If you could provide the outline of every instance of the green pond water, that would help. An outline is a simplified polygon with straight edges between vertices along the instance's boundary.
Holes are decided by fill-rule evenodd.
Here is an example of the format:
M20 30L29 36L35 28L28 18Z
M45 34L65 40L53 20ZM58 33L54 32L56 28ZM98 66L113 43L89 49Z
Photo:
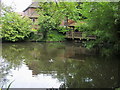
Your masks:
M71 88L111 88L118 87L120 84L120 71L119 67L120 67L119 59L110 57L106 58L101 57L96 49L90 50L83 47L81 47L80 43L39 43L29 42L27 43L3 43L2 46L2 53L0 56L0 87L4 86L2 87L6 88L13 81L11 88L60 88L64 87Z

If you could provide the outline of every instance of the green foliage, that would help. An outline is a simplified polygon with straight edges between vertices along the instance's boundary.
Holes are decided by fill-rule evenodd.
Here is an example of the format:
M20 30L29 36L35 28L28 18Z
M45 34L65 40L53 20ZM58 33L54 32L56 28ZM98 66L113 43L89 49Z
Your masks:
M47 41L63 41L64 39L64 35L61 34L56 31L49 31L48 33L48 37Z
M40 31L38 31L43 33L43 38L46 39L47 39L47 32L55 28L55 24L54 19L49 16L42 16L42 14L39 18Z
M32 41L42 41L43 37L43 34L36 31L35 32L31 32L30 35L30 36L29 40Z
M3 5L5 4L3 3L0 4L1 6L0 7L1 11L0 15L3 16L4 16L5 13L13 12L13 8L10 6Z
M62 12L62 16L65 18L66 16L67 18L75 20L75 21L80 20L81 17L80 8L81 10L80 5L82 3L77 2L61 2L57 4L59 5L58 8L60 11L61 14Z
M82 15L88 18L89 19L86 19L87 24L87 28L86 26L85 29L83 25L81 28L83 27L85 31L89 31L90 34L93 34L97 36L97 39L95 43L94 41L94 45L96 45L102 43L111 44L109 43L113 44L114 47L115 44L119 44L120 43L119 40L120 36L119 38L120 33L118 33L119 29L118 31L118 26L120 23L118 22L120 19L119 13L118 13L120 10L119 8L120 6L119 2L87 2L85 3L84 3L81 5L82 9L81 11Z
M48 33L47 32L51 30L56 29L59 23L60 23L58 19L60 18L54 18L57 16L55 16L57 11L54 11L56 6L54 6L54 3L43 3L41 2L40 4L41 8L39 12L40 16L38 20L40 22L38 22L40 26L40 28L39 32L42 32L43 36L43 39L46 40L47 40L47 35ZM52 12L53 11L55 12Z
M73 2L75 3L71 2L61 2L57 3L53 2L41 2L40 5L41 9L40 7L39 14L40 14L39 19L39 25L40 27L39 32L42 32L43 36L44 41L45 40L49 39L50 40L48 36L51 36L49 32L54 31L52 30L56 30L57 31L56 35L57 37L58 34L57 33L61 32L65 33L63 32L69 31L65 29L67 28L64 28L60 27L60 23L64 20L68 19L72 19L76 21L80 19L80 8L78 7L79 5L79 3ZM56 40L54 41L58 40L56 36L56 38ZM60 34L59 36L61 36Z
M59 32L64 33L70 30L69 28L66 28L62 26L58 28Z
M38 29L33 29L30 31L36 32L37 30Z
M12 42L24 40L24 39L29 37L30 29L31 29L30 24L30 22L28 18L24 18L13 12L8 12L10 13L5 13L5 15L1 18L3 19L2 22L2 34L1 35L3 40L8 41L12 41Z
M84 22L86 23L80 23L80 24L76 26L76 29L83 32L85 31L89 31L90 29L90 25L89 27L88 23Z

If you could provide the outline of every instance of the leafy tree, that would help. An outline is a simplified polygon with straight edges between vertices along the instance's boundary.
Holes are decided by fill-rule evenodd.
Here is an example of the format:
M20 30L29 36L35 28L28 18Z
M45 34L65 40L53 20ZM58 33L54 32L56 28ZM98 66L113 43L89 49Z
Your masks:
M51 2L41 2L40 5L41 9L40 7L39 15L40 13L39 20L40 30L43 34L43 38L46 40L48 37L49 39L49 34L55 30L58 32L62 31L64 31L60 29L64 29L60 27L60 22L61 24L62 20L65 20L72 19L76 21L80 19L81 17L80 18L81 13L80 15L80 10L79 6L80 8L80 3L72 2L57 2L59 3ZM53 36L52 36L53 38L55 37Z
M81 9L80 4L82 3L76 2L60 2L58 3L59 7L58 7L60 11L61 12L63 17L65 18L66 16L67 19L71 19L76 21L81 19L81 15L80 11Z
M104 47L109 45L109 44L113 45L111 46L118 50L120 44L119 40L120 38L119 34L120 35L118 27L119 27L120 21L119 23L120 19L119 13L120 11L120 2L90 2L86 2L81 5L82 9L81 11L82 15L88 18L88 19L85 20L86 24L87 24L86 27L89 28L85 31L89 31L90 34L93 34L97 36L97 37L96 41L91 43L90 46L90 47L96 45L103 44Z
M42 3L41 1L40 6L41 7L39 13L40 15L38 21L39 19L39 22L40 30L38 31L42 32L43 36L43 39L46 40L47 40L48 36L48 31L50 33L51 30L56 30L57 29L59 24L60 24L60 14L58 15L59 12L58 12L56 4L52 2L48 3L46 2Z
M30 30L30 23L29 19L28 19L24 17L22 17L17 14L13 12L6 12L2 18L2 31L1 35L3 40L8 41L12 41L12 42L24 40L25 38L29 36Z
M0 8L1 13L0 11L0 16L4 16L4 14L9 12L13 12L15 10L10 6L3 5L5 4L0 2L0 6L1 10Z
M31 26L30 28L31 24L30 26L31 23L29 19L25 17L21 17L21 16L14 12L14 10L11 6L7 6L2 3L1 6L1 11L0 16L1 14L0 20L1 18L0 26L1 30L0 34L0 38L2 38L2 40L16 42L14 41L19 41L23 40L27 37L28 37L30 32Z

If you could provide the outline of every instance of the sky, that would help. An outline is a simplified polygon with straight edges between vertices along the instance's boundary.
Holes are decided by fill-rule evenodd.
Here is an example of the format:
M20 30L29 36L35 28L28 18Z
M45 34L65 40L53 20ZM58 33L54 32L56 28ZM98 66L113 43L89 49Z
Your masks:
M27 8L32 2L32 0L1 0L2 2L3 3L8 6L12 6L14 8L15 12L21 12Z
M15 12L21 12L27 8L32 2L32 0L1 0L5 5L14 7ZM87 0L90 1L94 1L92 0ZM40 0L38 1L42 1L44 0ZM119 0L115 0L117 1L119 1ZM66 0L62 0L65 1L66 1ZM39 0L35 0L37 1ZM55 0L51 0L53 1ZM76 0L74 0L72 0L74 1ZM114 1L116 1L114 0L112 0ZM60 1L61 0L59 0L59 1ZM69 1L71 0L68 0ZM77 0L78 1L80 0ZM83 1L84 1L85 0L83 0ZM99 1L100 0L98 0L98 1ZM109 1L110 0L108 0L108 1Z

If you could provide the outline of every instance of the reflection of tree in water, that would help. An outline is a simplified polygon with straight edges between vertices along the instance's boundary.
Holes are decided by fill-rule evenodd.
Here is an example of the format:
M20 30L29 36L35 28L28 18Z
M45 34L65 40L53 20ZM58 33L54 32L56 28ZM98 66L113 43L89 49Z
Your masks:
M91 51L86 49L79 46L69 45L67 43L67 45L59 43L55 44L57 43L29 43L19 44L18 45L17 43L13 45L13 44L5 46L4 44L3 49L3 57L10 63L12 67L20 67L20 66L23 60L27 65L28 65L29 69L33 71L33 75L43 74L52 76L54 78L58 78L59 80L64 82L65 87L76 88L103 87L115 87L117 84L117 78L118 80L117 71L117 60L114 60L114 64L112 60L107 59L98 57L97 55L95 58L95 51ZM54 62L50 62L51 58L53 61Z
M118 63L116 63L113 65L111 60L106 60L102 58L97 57L93 57L90 55L94 53L88 53L88 49L86 52L86 50L81 48L79 49L75 47L75 48L73 47L71 51L67 48L71 48L69 46L62 48L61 51L54 47L54 49L50 48L49 45L44 46L44 50L38 58L38 60L34 60L29 63L28 66L33 70L33 74L35 75L40 73L49 75L53 75L53 78L59 78L60 81L65 81L66 83L64 84L68 87L77 87L75 88L82 87L112 87L116 86L117 81L116 83L118 77L116 73L117 73L117 69L116 64ZM54 61L53 63L48 62L48 61L51 57ZM76 50L78 50L78 53L76 53ZM63 57L64 58L59 57L59 55ZM78 57L76 59L76 56L80 56ZM82 52L79 50L83 50ZM87 51L87 55L85 54ZM84 60L84 62L81 61ZM65 53L68 52L70 53ZM41 49L40 51L42 51Z
M15 68L20 66L22 64L21 60L22 62L24 58L24 53L23 53L25 48L21 47L17 46L19 45L13 44L9 44L11 45L7 44L9 45L3 44L3 49L2 54L3 58L4 58L9 62L11 66Z
M9 62L8 62L2 58L2 55L0 58L0 88L2 88L5 84L5 83L9 81L6 77L10 72L11 67L12 68L9 64Z
M102 87L104 88L108 87L107 88L115 87L117 83L118 75L117 77L117 72L118 72L116 67L117 63L113 65L113 62L109 61L106 62L102 60L102 61L104 64L101 63L101 61L94 60L94 58L90 58L90 56L88 60L87 58L85 62L86 63L80 64L80 62L76 63L75 64L73 60L72 65L73 63L74 67L70 66L68 66L66 74L65 73L66 86L71 88L75 87L76 88L88 88L86 87L90 88L88 87L98 88Z
M1 83L3 84L0 84L2 87L4 83L4 87L6 83L7 85L7 81L8 83L9 81L7 78L8 74L9 75L12 77L13 76L9 74L11 73L10 69L13 69L20 68L21 64L22 64L23 58L22 51L23 53L24 48L19 47L21 48L19 48L16 44L12 44L8 43L10 44L6 43L8 44L3 43L2 48L1 64L0 69L1 69L0 72L1 72L0 77L1 81L0 79L0 83Z

